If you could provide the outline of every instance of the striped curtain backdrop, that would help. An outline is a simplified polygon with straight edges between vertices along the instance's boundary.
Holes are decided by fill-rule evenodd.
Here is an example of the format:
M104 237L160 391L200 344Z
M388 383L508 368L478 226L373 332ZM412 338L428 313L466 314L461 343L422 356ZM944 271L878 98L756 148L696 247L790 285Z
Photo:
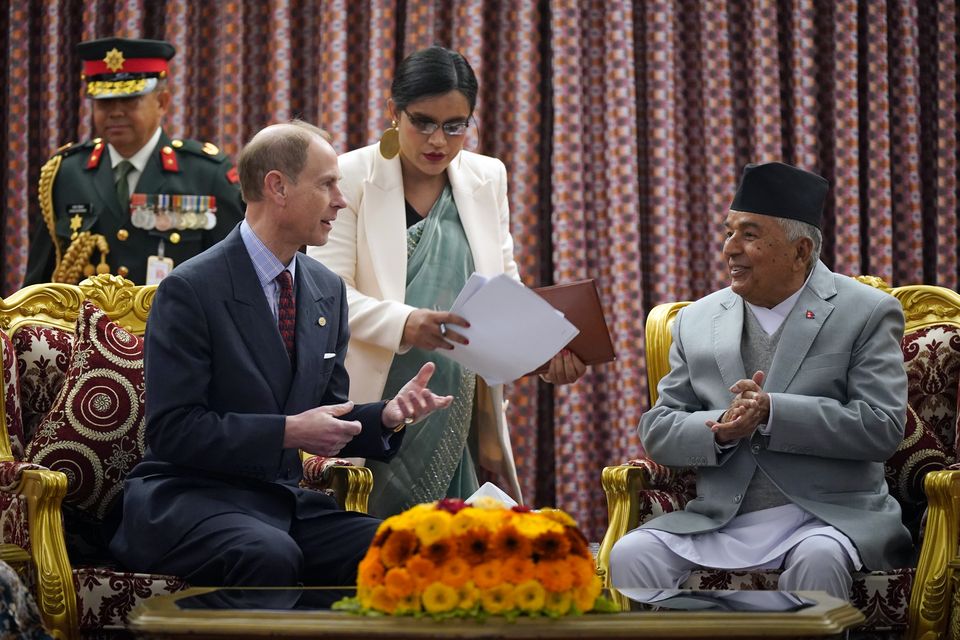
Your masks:
M508 388L514 446L528 503L566 507L597 541L607 524L599 476L601 467L627 459L640 448L634 427L647 404L642 321L653 304L698 297L727 283L719 252L722 220L744 163L780 160L819 172L831 180L823 260L841 274L873 273L895 284L923 282L957 288L958 172L958 11L954 0L322 0L1 0L3 91L0 95L0 147L3 151L2 235L3 293L15 292L23 277L30 234L40 225L36 188L40 166L58 145L91 137L91 107L82 97L76 43L110 35L167 39L178 48L171 72L174 100L165 125L171 135L211 140L234 157L244 141L265 124L300 116L331 131L339 152L369 144L388 124L386 101L395 66L407 54L435 42L459 50L472 62L480 79L480 97L467 148L501 158L508 167L513 230L521 274L529 286L596 277L618 354L618 361L595 367L577 384L555 389L526 378Z

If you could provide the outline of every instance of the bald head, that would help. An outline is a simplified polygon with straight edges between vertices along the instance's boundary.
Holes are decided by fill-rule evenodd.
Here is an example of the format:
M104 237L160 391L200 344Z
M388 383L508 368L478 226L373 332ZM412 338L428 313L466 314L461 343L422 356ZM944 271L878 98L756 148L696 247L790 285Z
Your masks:
M277 170L295 183L307 160L307 150L312 141L319 140L324 146L329 146L330 135L318 127L300 120L294 120L290 122L271 125L258 132L243 148L238 159L237 167L243 199L248 203L260 202L264 196L263 191L264 179L269 172Z

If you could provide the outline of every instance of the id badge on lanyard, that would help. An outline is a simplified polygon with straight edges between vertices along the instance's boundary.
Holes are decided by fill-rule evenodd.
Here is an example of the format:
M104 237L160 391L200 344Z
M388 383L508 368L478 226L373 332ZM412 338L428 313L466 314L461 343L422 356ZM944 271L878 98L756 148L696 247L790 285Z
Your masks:
M153 285L159 284L161 280L169 274L173 268L174 264L172 259L164 256L165 251L164 240L161 239L158 245L157 254L148 256L146 268L146 285Z

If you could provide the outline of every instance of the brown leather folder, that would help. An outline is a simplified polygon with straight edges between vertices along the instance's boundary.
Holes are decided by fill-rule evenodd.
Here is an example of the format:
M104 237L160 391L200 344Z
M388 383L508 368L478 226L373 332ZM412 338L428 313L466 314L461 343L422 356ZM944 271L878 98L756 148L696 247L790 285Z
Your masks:
M616 357L602 307L597 287L594 279L576 281L533 289L562 314L581 331L567 346L586 364L591 365L611 361ZM543 373L548 371L548 362L531 373Z

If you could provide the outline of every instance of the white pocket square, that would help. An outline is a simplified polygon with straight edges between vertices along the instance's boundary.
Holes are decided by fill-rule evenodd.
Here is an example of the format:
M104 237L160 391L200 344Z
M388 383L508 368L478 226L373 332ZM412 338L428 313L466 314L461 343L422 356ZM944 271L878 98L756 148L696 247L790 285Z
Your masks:
M330 353L324 353L323 359L330 359L335 357L336 355L335 351Z

